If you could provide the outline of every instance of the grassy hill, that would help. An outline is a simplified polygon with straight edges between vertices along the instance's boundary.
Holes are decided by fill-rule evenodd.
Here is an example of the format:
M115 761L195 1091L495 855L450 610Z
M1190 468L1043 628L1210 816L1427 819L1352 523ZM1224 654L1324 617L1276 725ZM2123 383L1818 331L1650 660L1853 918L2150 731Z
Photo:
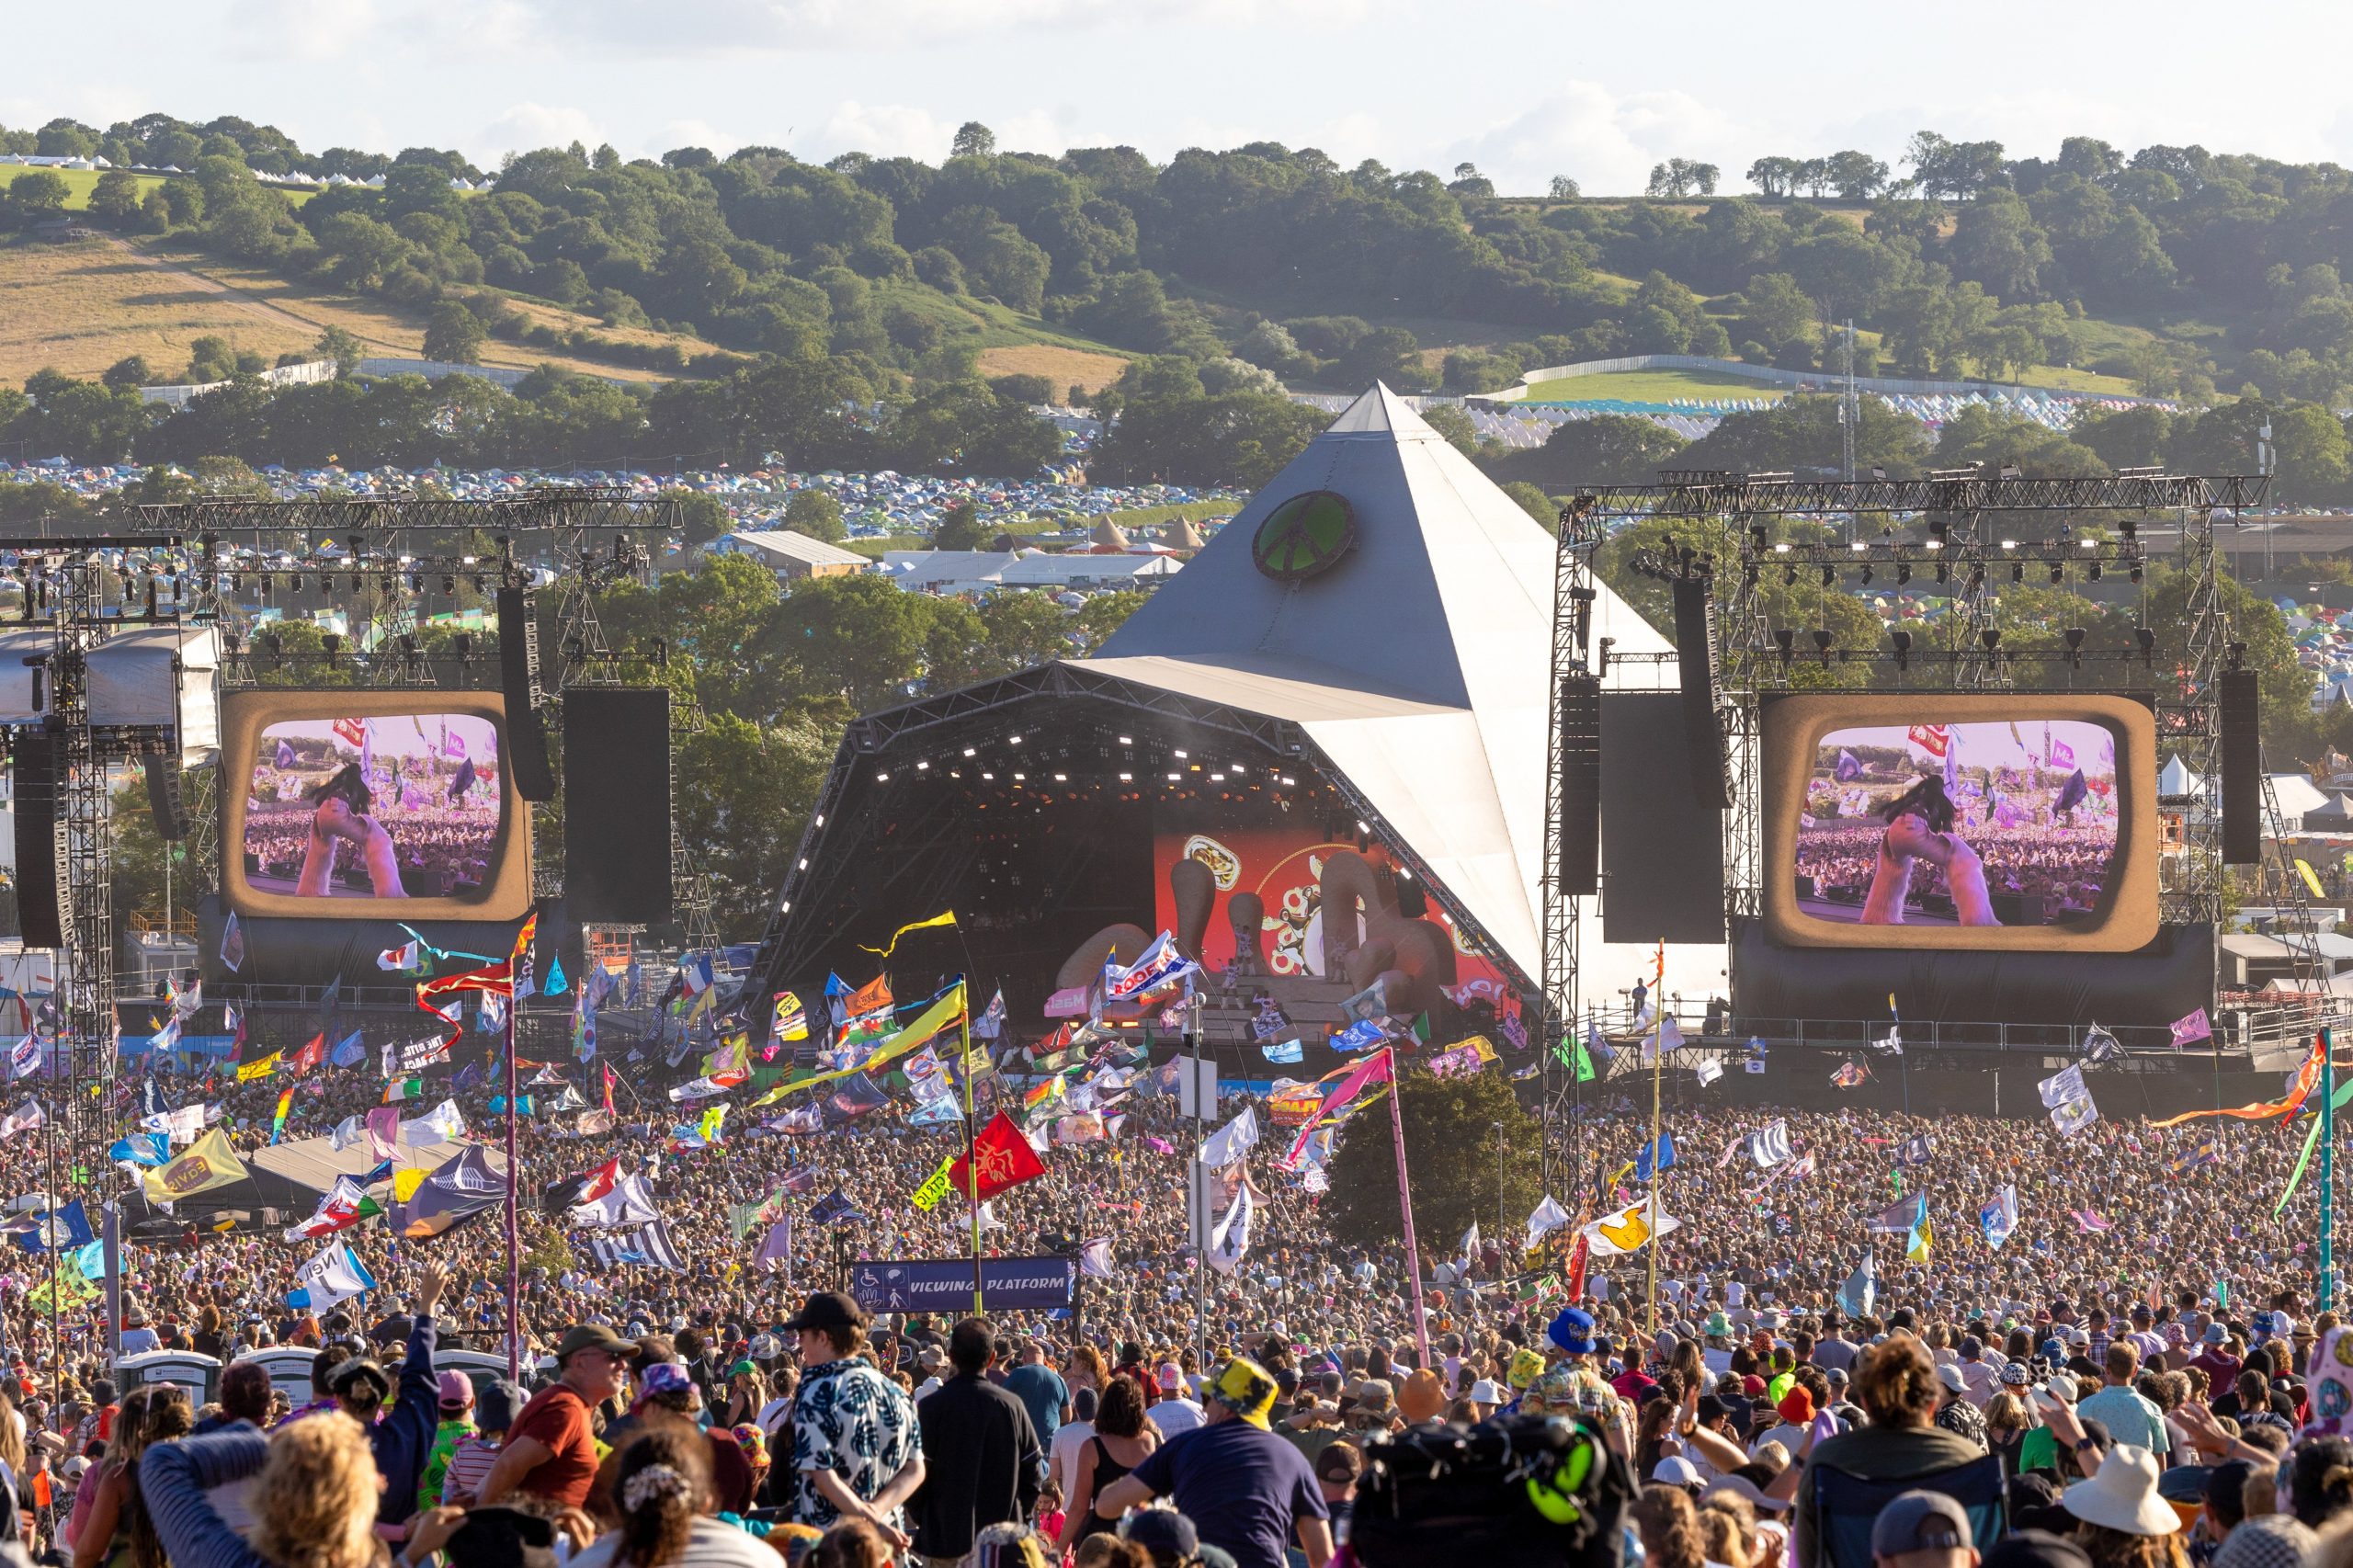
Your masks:
M0 385L16 385L43 368L90 380L127 356L141 355L167 381L181 374L196 338L215 335L268 360L308 351L328 326L342 327L382 358L421 358L426 312L381 298L326 289L260 267L226 262L188 246L149 239L108 236L60 244L20 239L0 244ZM975 344L984 374L1045 374L1058 389L1075 383L1094 392L1117 379L1127 360L1115 351L992 303L946 297L917 285L890 290L892 302L937 317L944 334ZM688 356L711 353L712 346L693 336L618 325L539 300L510 294L503 298L531 324L565 333L585 329L604 339L641 347L676 346ZM664 379L659 372L588 355L490 339L480 355L485 366L528 369L543 364L614 380L646 382Z

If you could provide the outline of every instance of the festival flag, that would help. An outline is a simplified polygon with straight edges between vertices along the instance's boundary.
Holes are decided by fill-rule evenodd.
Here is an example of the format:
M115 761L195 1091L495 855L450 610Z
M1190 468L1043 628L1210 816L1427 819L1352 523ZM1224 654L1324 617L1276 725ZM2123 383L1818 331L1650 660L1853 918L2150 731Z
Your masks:
M1842 1065L1834 1075L1832 1081L1835 1085L1843 1088L1850 1088L1860 1085L1869 1076L1869 1071L1859 1062L1850 1061Z
M938 1168L918 1187L911 1196L911 1201L916 1209L927 1212L952 1190L951 1172L956 1161L954 1155L944 1158Z
M1255 1208L1250 1183L1246 1179L1236 1186L1231 1206L1211 1230L1206 1257L1209 1267L1224 1275L1233 1276L1249 1248Z
M277 1071L283 1053L275 1051L255 1062L239 1066L237 1070L237 1081L240 1085L267 1077Z
M219 947L219 957L223 967L233 973L240 972L246 955L245 940L239 916L232 911L225 921Z
M614 1114L613 1092L616 1076L609 1064L600 1063L602 1078L601 1109L608 1116Z
M1000 1110L979 1134L967 1153L959 1154L951 1165L950 1181L956 1190L982 1200L1045 1174L1045 1167L1033 1148L1006 1113Z
M881 949L861 946L861 950L875 954L886 960L892 956L900 938L912 932L924 929L953 926L957 924L954 913L949 911L934 916L919 920L902 926L893 933L886 946Z
M2006 1184L1998 1189L1994 1199L1980 1209L1979 1215L1982 1229L1989 1249L1998 1251L2014 1232L2018 1221L2018 1210L2015 1187Z
M766 1272L785 1272L789 1285L792 1246L792 1219L788 1213L777 1220L767 1232L755 1256L755 1267Z
M1777 1119L1764 1128L1748 1135L1748 1148L1751 1158L1760 1169L1769 1169L1791 1158L1792 1151L1787 1123L1784 1119Z
M1915 1193L1901 1199L1888 1208L1866 1218L1863 1227L1867 1234L1905 1234L1915 1229L1926 1213L1926 1194Z
M561 1178L548 1185L542 1192L542 1211L551 1216L563 1212L576 1206L601 1199L613 1190L620 1179L618 1157L586 1172Z
M381 1104L392 1105L416 1098L421 1098L425 1091L422 1076L411 1076L395 1080L387 1085Z
M2188 1151L2168 1163L2169 1175L2179 1176L2200 1167L2219 1163L2221 1158L2219 1142L2214 1134L2209 1131Z
M1653 1179L1654 1171L1662 1172L1673 1168L1677 1161L1671 1133L1661 1132L1654 1142L1647 1142L1634 1158L1634 1178L1642 1183Z
M279 1142L290 1114L294 1092L293 1086L290 1085L278 1097L274 1113L270 1143L274 1146Z
M2085 1042L2085 1063L2094 1065L2122 1058L2124 1054L2122 1046L2113 1035L2094 1021L2088 1028Z
M2254 1120L2294 1117L2318 1085L2324 1063L2324 1043L2317 1035L2289 1086L2287 1097L2276 1102L2259 1103L2235 1108L2193 1111L2152 1123L2160 1130L2199 1118L2218 1116Z
M1550 1194L1546 1194L1528 1219L1525 1249L1533 1250L1545 1235L1571 1223L1572 1216Z
M2081 1063L2073 1063L2052 1076L2039 1081L2038 1088L2041 1102L2046 1108L2053 1108L2073 1099L2084 1097L2088 1094Z
M1907 1235L1905 1260L1916 1263L1929 1262L1933 1239L1932 1225L1924 1206L1916 1224Z
M325 1061L326 1053L324 1031L313 1036L287 1063L290 1074L298 1076L321 1067Z
M367 1293L377 1288L377 1282L361 1263L355 1252L347 1244L334 1244L295 1270L296 1289L288 1295L289 1305L317 1313L341 1301Z
M1204 1139L1197 1153L1197 1162L1220 1170L1233 1165L1258 1142L1259 1131L1254 1108L1245 1104L1241 1111L1229 1122Z
M2324 900L2326 896L2325 892L2314 870L2309 863L2301 858L2293 858L2293 864L2313 898Z
M1172 934L1165 931L1140 956L1135 964L1122 968L1112 962L1106 965L1105 995L1108 1001L1141 998L1199 971L1199 964L1185 956L1176 944Z
M1324 1099L1316 1113L1306 1120L1293 1144L1281 1162L1286 1169L1297 1170L1304 1152L1322 1121L1333 1118L1368 1085L1393 1082L1393 1053L1386 1051L1367 1058L1347 1071L1347 1074Z
M1933 1153L1933 1145L1929 1135L1920 1134L1907 1140L1898 1147L1896 1160L1899 1166L1909 1167L1923 1166L1930 1163Z
M145 1193L151 1202L169 1203L247 1177L249 1174L218 1127L207 1131L188 1152L142 1177Z
M380 971L402 972L416 972L422 968L422 957L419 939L413 938L399 948L381 951L377 960Z
M1840 1310L1850 1318L1869 1315L1873 1311L1876 1296L1876 1266L1874 1256L1866 1251L1860 1261L1836 1291L1836 1298Z
M2082 1131L2098 1119L2097 1109L2091 1097L2086 1095L2064 1102L2052 1109L2052 1120L2062 1135L2071 1137Z
M774 994L771 1040L789 1042L803 1040L809 1037L807 1015L800 1000L791 991L779 991Z
M1635 1202L1582 1226L1580 1233L1588 1241L1590 1255L1603 1257L1636 1253L1656 1237L1662 1237L1681 1227L1683 1221L1663 1213L1653 1198Z
M329 1057L329 1061L337 1067L347 1068L358 1066L366 1061L366 1049L359 1030L355 1029L336 1044Z
M1055 1074L1024 1091L1023 1104L1025 1111L1032 1111L1051 1101L1063 1097L1066 1090L1065 1079L1060 1074Z
M2211 1028L2207 1009L2201 1006L2170 1025L2171 1043L2176 1051L2184 1050L2188 1043L2211 1039Z

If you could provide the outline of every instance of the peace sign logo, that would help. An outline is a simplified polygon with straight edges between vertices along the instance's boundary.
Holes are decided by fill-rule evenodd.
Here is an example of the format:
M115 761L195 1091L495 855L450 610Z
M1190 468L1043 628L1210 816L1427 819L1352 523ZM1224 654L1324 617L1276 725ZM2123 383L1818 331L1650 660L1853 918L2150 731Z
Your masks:
M1297 582L1312 578L1330 569L1355 545L1357 533L1353 510L1347 498L1336 492L1320 489L1290 498L1274 508L1260 524L1253 541L1255 563L1263 574L1279 581Z

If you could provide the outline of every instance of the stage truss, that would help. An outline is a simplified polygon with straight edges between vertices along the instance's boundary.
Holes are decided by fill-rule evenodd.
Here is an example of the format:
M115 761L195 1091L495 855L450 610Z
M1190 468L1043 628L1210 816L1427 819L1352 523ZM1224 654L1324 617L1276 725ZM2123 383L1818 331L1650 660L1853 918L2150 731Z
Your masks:
M2034 478L1972 467L1907 480L1823 481L1782 475L1666 471L1655 485L1591 487L1574 494L1559 517L1551 664L1552 695L1544 850L1543 1093L1548 1185L1576 1182L1582 1098L1563 1042L1579 1031L1578 899L1564 889L1563 691L1599 676L1608 655L1589 646L1595 551L1618 535L1633 533L1632 571L1662 579L1696 578L1707 583L1730 789L1723 840L1727 916L1756 917L1760 897L1759 713L1768 695L1808 686L1984 691L2011 689L2023 667L2095 671L2085 682L2101 689L2149 691L2155 706L2160 756L2178 756L2203 780L2220 778L2219 676L2240 657L2220 589L2214 528L2262 502L2268 480L2256 476L2193 477L2131 470L2103 478ZM2178 622L2138 626L2132 646L2104 649L2070 631L2063 651L2029 653L2002 646L1997 597L2008 583L2102 581L2112 572L2137 585L2158 563L2179 573L2184 597ZM1899 631L1870 647L1839 647L1828 629L1773 621L1768 586L1813 584L1823 596L1881 579L1949 596L1952 606L1929 634ZM2182 802L2183 844L2162 860L2161 918L2169 923L2212 923L2221 916L2224 888L2219 812ZM2311 931L2301 875L2276 851L2263 864L2263 886L2298 932ZM2143 524L2171 514L2178 545L2161 558L2139 538ZM2300 990L2325 972L2308 938L2294 949ZM2265 812L2276 845L2281 822L2266 774Z

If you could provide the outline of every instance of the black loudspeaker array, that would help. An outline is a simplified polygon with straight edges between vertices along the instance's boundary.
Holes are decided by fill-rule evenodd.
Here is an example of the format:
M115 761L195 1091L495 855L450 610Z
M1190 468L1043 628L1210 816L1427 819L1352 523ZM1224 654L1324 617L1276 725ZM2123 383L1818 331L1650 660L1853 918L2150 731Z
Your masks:
M1600 678L1593 675L1573 675L1563 679L1560 695L1560 765L1562 769L1563 832L1560 869L1562 896L1592 896L1599 892L1601 763Z
M1708 584L1700 578L1678 578L1672 585L1683 717L1695 802L1703 809L1720 811L1730 808L1729 757L1726 738L1718 716L1719 661L1708 604Z
M655 924L670 920L674 908L671 855L671 759L667 688L574 686L564 699L565 893L574 917L586 923Z
M58 949L65 946L64 931L72 918L70 892L60 881L65 856L64 831L58 812L57 756L52 737L38 729L18 730L14 742L14 775L17 906L20 935L26 948Z
M506 716L506 735L517 793L524 800L540 803L554 799L557 785L548 754L544 721L540 709L537 630L531 596L519 587L503 586L496 593L502 679Z
M1394 882L1394 890L1397 912L1401 916L1411 919L1423 918L1427 913L1427 899L1421 883L1401 871Z
M142 759L151 812L158 836L165 842L179 843L188 836L188 821L183 802L181 770L176 757L150 756Z
M2219 681L2220 711L2222 860L2231 865L2258 865L2262 858L2262 767L2259 721L2260 688L2257 672L2250 667L2224 671Z

